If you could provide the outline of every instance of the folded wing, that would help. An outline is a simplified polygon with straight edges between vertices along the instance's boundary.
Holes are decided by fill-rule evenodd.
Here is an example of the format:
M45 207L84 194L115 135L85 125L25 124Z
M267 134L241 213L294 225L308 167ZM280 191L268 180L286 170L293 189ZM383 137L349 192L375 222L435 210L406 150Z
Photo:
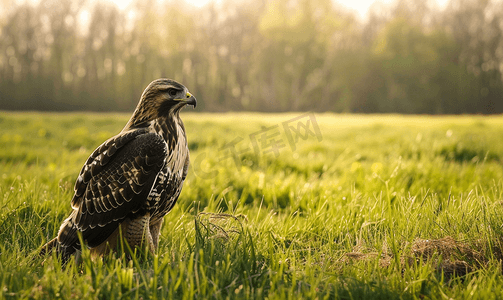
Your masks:
M145 206L146 200L160 171L164 165L168 150L166 144L157 133L149 133L145 130L134 130L114 137L105 142L93 152L82 169L75 185L75 192L72 202L73 213L62 224L58 237L60 244L65 247L77 247L79 243L77 231L81 232L84 239L89 247L95 247L105 241L125 218L133 218L139 214L145 213Z

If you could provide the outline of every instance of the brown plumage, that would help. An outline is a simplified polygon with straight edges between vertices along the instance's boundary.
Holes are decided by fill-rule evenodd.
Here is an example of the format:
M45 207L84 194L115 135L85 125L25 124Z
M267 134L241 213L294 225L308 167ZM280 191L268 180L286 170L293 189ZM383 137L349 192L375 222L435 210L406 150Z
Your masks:
M71 204L73 210L68 218L63 221L57 237L46 244L40 252L44 254L54 249L66 260L81 247L78 236L79 231L87 247L96 255L115 249L120 232L131 247L146 245L152 253L157 249L163 218L171 209L178 199L189 165L189 152L183 123L179 115L180 110L187 104L196 106L196 100L183 85L171 79L158 79L149 84L143 93L137 107L129 121L119 134L107 140L92 153L84 165L76 181L75 192Z

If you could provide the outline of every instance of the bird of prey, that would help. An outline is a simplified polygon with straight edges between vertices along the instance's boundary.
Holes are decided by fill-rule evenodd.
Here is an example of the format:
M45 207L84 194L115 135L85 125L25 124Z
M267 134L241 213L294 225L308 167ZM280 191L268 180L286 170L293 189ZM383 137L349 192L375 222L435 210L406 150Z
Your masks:
M74 194L71 204L73 210L68 218L63 221L56 238L47 243L41 250L42 255L55 248L65 262L72 254L81 249L78 233L81 233L83 240L93 255L101 255L117 247L118 239L121 235L133 249L136 246L147 246L152 254L157 248L163 219L177 201L187 174L189 163L189 153L184 125L179 115L180 110L187 105L196 106L196 98L181 84L171 79L157 79L146 87L132 116L122 131L99 146L90 156L84 165L76 181Z

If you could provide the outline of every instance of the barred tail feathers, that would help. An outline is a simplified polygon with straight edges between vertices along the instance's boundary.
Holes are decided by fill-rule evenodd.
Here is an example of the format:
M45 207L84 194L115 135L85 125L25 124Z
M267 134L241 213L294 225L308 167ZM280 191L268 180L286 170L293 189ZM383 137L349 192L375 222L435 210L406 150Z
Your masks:
M43 246L39 253L40 256L45 256L45 255L50 253L53 251L54 247L57 247L59 243L58 242L57 237L47 243Z
M61 226L59 231L58 236L51 240L43 246L39 253L39 255L43 256L51 253L55 250L59 257L60 256L62 257L63 261L67 261L70 256L76 252L79 247L79 243L76 226L74 224L72 220L72 214L70 217L65 220Z

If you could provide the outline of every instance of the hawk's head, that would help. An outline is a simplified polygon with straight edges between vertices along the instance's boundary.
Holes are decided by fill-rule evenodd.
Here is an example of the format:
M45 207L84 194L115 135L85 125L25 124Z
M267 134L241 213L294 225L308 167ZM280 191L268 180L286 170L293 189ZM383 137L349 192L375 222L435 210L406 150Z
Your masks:
M158 113L167 113L170 111L174 112L179 110L187 104L191 105L195 107L197 103L195 97L191 95L187 88L181 84L171 79L158 79L153 81L147 86L142 95L138 105L149 106L160 111Z
M185 105L191 105L195 108L197 103L195 97L190 93L186 87L174 80L162 78L152 81L145 89L142 95L134 113L127 127L132 127L140 125L156 119L160 117L176 116Z

